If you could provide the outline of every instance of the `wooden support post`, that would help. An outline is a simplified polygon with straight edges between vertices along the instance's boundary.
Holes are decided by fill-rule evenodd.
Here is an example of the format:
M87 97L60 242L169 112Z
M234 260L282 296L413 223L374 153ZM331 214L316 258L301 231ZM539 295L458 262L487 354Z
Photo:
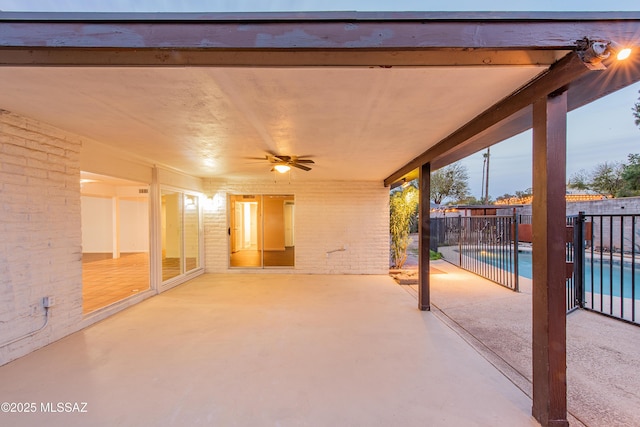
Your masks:
M419 204L419 276L418 299L418 308L423 311L430 311L430 279L429 275L430 269L430 164L426 163L420 167L419 176L419 195L420 199Z
M565 249L565 224L566 208L565 193L566 171L566 129L567 91L538 100L533 106L533 297L533 402L532 415L544 426L567 427L566 364Z

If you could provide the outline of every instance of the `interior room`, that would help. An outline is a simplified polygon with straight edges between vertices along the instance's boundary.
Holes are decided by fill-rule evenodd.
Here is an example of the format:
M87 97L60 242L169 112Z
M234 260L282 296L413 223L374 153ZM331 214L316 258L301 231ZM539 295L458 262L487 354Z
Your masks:
M230 195L229 200L229 213L230 267L293 267L295 263L295 236L294 217L295 203L293 195Z
M148 289L150 285L149 248L149 185L102 175L82 172L81 187L83 308L83 314L93 312Z

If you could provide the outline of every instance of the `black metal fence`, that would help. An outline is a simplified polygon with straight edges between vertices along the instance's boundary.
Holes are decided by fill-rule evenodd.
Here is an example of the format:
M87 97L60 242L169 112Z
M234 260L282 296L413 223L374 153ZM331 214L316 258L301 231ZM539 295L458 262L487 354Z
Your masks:
M640 284L635 280L640 274L640 231L637 227L640 215L626 214L609 215L580 213L576 219L579 224L576 241L576 245L581 245L583 259L577 260L576 276L582 280L582 293L579 297L580 307L635 324L640 324Z
M516 215L510 216L479 216L442 218L432 219L431 226L432 233L431 238L436 240L438 244L438 250L445 252L445 259L465 269L518 292L519 285L518 264L518 243L516 221Z
M640 279L636 281L640 275L640 215L626 214L581 214L566 217L566 312L581 308L640 325ZM519 266L519 252L518 225L531 224L531 215L514 215L510 216L482 216L435 218L431 221L432 240L448 261L472 272L516 291L519 287L519 276L521 269L527 271L526 276L531 277L533 262L528 255L526 265Z
M580 250L580 246L576 244L580 239L577 228L581 223L578 216L567 216L566 221L565 257L566 267L565 285L566 287L566 309L567 313L571 312L581 307L582 292L580 276L582 270L578 267L582 264L582 259Z

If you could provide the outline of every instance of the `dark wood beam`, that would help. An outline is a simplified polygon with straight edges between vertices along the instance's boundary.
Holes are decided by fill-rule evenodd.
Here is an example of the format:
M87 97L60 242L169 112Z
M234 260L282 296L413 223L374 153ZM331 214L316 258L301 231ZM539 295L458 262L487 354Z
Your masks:
M499 50L560 50L575 49L576 41L587 36L614 38L620 43L636 38L640 13L633 12L609 14L601 13L557 13L553 14L519 13L373 13L341 12L343 13L217 14L24 14L0 13L0 48L22 51L9 56L14 61L21 60L32 65L62 62L56 55L63 55L68 61L78 54L73 65L112 65L114 61L113 49L123 53L127 50L152 50L158 55L146 55L149 66L175 65L171 58L189 54L201 49L235 52L238 58L237 65L246 65L248 57L244 56L247 50L258 49L263 53L280 50L313 51L317 55L300 65L327 65L328 58L339 49L351 51L374 49L379 52L386 50L446 50L450 51ZM86 49L91 49L92 57L88 56ZM41 49L47 55L36 55ZM29 61L29 51L34 57ZM205 62L202 57L195 62Z
M543 426L568 427L567 417L566 352L566 335L565 226L566 205L565 196L566 168L566 132L567 92L554 96L544 97L536 102L533 107L533 190L536 195L533 201L533 290L532 303L533 317L533 401L532 414Z
M420 167L419 182L419 195L420 199L419 204L419 260L418 272L419 276L418 297L418 308L423 311L430 311L430 239L431 235L430 224L430 165L427 163Z
M586 73L568 85L568 110L572 111L598 99L610 94L625 87L640 81L640 55L635 55L624 61L609 61L607 71ZM461 159L527 130L532 128L532 107L527 107L472 138L444 155L432 160L432 168L436 169Z
M302 49L306 48L315 50L345 48L350 50L371 48L384 49L548 49L574 49L577 41L586 36L615 37L621 42L633 39L634 22L640 19L640 13L619 14L626 17L620 20L580 20L483 19L462 20L430 19L428 14L416 13L413 18L399 19L381 14L378 19L360 19L360 14L333 19L313 18L312 14L301 20L293 16L289 19L258 18L218 19L212 14L211 18L166 20L125 18L101 19L100 15L95 15L93 20L64 19L64 17L40 20L26 19L6 19L4 14L0 14L0 45L5 47L42 48L50 49L59 48L179 49L217 48L234 49Z
M307 49L296 49L278 50L201 48L197 49L131 49L103 48L98 52L91 48L20 49L0 47L0 66L50 66L151 67L182 67L186 66L197 67L229 66L238 67L293 67L316 66L320 63L318 52ZM519 50L494 50L479 49L471 51L446 49L436 50L353 50L341 49L323 53L323 66L347 67L393 67L426 66L439 67L462 66L529 66L532 62L541 65L549 65L557 60L558 51L542 50L533 51Z
M189 22L193 21L222 22L268 21L275 22L293 21L297 22L312 21L343 21L347 20L372 21L394 20L399 21L480 21L484 22L500 20L517 21L555 21L559 22L576 21L626 20L632 17L640 17L640 12L536 12L532 11L518 12L422 12L418 11L400 12L386 12L326 11L324 12L189 12L185 13L173 12L21 12L0 12L0 20L8 21L73 22L100 22L107 21L130 22L148 21L167 22Z

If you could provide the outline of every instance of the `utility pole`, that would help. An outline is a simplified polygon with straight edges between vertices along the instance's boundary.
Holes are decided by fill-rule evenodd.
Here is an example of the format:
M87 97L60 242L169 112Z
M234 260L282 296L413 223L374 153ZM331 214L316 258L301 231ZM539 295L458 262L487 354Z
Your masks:
M487 154L483 154L483 159L484 157L483 164L482 172L481 191L481 195L480 200L483 204L484 202L484 196L485 180L486 160L487 162L486 155Z
M486 153L482 156L485 158L486 174L485 173L483 168L483 176L487 176L484 182L485 186L484 193L484 201L483 199L484 204L488 204L489 196L488 192L489 186L489 174L490 152L490 148L488 147Z

